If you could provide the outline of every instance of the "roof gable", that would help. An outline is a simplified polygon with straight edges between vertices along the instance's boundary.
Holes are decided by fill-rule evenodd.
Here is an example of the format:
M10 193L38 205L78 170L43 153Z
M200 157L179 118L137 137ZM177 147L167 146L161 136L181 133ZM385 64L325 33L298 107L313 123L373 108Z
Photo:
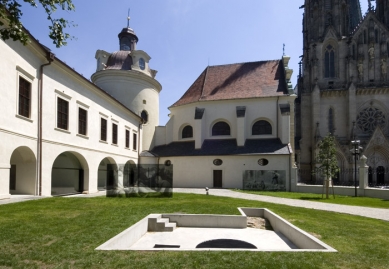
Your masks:
M364 29L368 29L369 27L369 21L372 20L374 21L376 26L377 26L383 31L388 32L388 28L381 22L378 19L373 11L370 11L363 19L353 32L352 35L352 39L357 40L359 36L362 32Z

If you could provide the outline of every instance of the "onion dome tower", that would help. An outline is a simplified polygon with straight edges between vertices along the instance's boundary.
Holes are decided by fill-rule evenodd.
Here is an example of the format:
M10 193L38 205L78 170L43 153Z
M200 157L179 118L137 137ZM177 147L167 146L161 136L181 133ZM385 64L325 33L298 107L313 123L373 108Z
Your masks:
M97 61L97 65L96 72L91 76L91 81L117 99L135 113L142 117L143 121L140 136L142 148L138 150L147 150L153 147L153 140L155 127L159 124L159 94L162 88L161 84L155 79L157 71L150 69L149 62L151 58L146 52L136 49L138 38L133 29L129 28L129 22L130 18L128 16L128 22L127 27L122 29L118 36L119 40L120 50L110 53L103 50L97 50L95 57Z

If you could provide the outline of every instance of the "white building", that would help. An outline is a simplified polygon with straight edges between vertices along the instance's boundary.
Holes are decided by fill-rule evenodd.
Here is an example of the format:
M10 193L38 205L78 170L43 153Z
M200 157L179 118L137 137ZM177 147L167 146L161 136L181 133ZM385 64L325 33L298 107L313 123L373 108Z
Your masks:
M170 119L166 126L158 126L159 112L159 93L163 87L155 79L156 71L149 68L150 57L145 51L135 49L138 38L129 26L119 33L120 50L112 53L101 50L96 51L97 68L90 81L72 69L30 35L31 42L25 46L18 42L0 40L0 89L1 93L0 118L0 199L9 198L11 194L26 194L47 196L79 192L96 192L100 189L137 185L136 164L173 164L174 187L203 187L246 188L271 186L289 190L293 167L294 101L290 81L292 70L288 69L289 58L285 56L280 60L207 67L182 98L170 107L171 112Z
M255 188L278 189L289 190L293 167L294 115L294 104L295 96L291 90L290 77L293 71L288 68L289 57L284 56L281 60L254 62L207 67L204 71L180 99L169 108L171 112L170 119L164 127L157 127L155 137L155 146L151 151L141 153L141 163L173 164L173 178L175 187Z
M94 192L107 187L133 183L134 179L130 169L125 169L125 173L117 173L117 164L120 170L124 170L123 166L132 167L138 163L139 153L142 149L143 136L150 145L150 134L143 135L144 122L140 115L142 106L158 105L158 94L162 87L150 75L156 73L148 68L149 57L142 51L124 51L134 62L143 57L146 61L146 71L142 71L142 65L135 71L129 71L123 76L121 70L105 70L114 78L119 76L125 80L127 89L136 90L141 101L136 100L137 104L131 104L132 95L125 93L126 99L116 96L117 100L103 89L107 79L98 71L94 76L97 81L95 85L53 55L50 51L31 36L31 42L25 46L18 42L8 41L0 41L0 52L1 56L0 69L1 78L0 83L1 98L0 133L1 148L0 159L0 198L8 198L12 194L51 195L85 191ZM97 55L106 55L108 61L114 57L110 54L98 51ZM154 123L158 113L153 117L149 116L150 122ZM152 95L142 91L154 91ZM102 89L96 85L101 84ZM122 104L119 100L124 100Z

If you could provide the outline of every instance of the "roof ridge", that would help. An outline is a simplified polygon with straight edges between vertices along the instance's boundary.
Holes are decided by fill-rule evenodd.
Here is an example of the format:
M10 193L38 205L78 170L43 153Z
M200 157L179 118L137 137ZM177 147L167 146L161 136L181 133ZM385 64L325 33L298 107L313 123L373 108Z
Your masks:
M245 62L241 62L226 64L212 65L207 67L207 68L211 67L215 67L226 66L230 65L245 64L253 63L266 62L280 61L282 59L275 59L271 60L263 60L257 61Z

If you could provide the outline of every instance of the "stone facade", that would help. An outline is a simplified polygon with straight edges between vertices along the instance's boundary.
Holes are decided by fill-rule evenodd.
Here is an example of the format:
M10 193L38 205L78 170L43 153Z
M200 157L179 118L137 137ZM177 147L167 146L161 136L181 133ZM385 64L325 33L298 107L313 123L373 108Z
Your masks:
M387 72L388 66L389 33L388 26L389 10L387 9L389 1L377 1L375 11L370 5L368 11L363 18L358 0L340 1L328 0L324 1L306 0L304 7L303 33L304 41L304 49L298 84L298 97L296 101L296 130L297 158L299 170L299 181L307 183L314 182L318 179L311 172L315 165L315 155L320 139L330 133L336 137L337 143L337 155L340 172L334 179L335 183L348 185L355 178L352 171L354 167L351 140L359 140L363 148L362 154L367 156L369 168L369 184L374 185L389 185L389 147L387 146L389 134L389 81Z

